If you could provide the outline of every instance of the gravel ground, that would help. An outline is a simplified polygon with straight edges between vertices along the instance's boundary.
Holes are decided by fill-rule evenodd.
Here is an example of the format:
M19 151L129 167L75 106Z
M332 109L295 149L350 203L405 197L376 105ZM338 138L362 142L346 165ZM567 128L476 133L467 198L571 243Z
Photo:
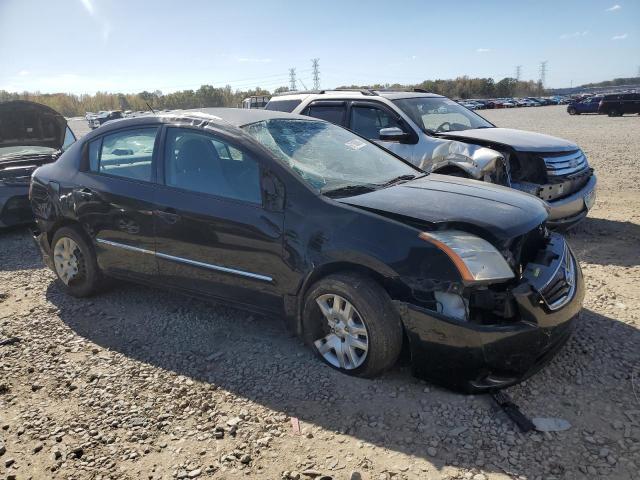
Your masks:
M600 185L597 203L589 218L567 236L581 262L588 288L583 318L573 338L552 362L537 375L507 392L530 417L558 417L571 422L569 431L521 434L487 396L461 396L412 378L405 363L374 382L350 378L321 365L299 341L286 333L280 321L123 282L97 298L78 300L63 295L52 273L44 268L26 230L0 233L0 342L18 336L17 343L0 344L0 478L79 479L263 478L268 479L374 479L637 479L640 466L640 165L640 117L568 116L561 106L483 112L498 126L522 128L572 139L582 146L598 174Z

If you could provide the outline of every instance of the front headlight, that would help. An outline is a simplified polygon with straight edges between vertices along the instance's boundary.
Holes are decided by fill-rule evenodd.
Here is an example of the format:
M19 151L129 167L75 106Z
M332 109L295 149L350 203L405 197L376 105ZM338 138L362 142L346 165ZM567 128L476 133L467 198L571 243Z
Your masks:
M452 261L460 273L465 282L472 283L495 281L502 281L514 278L514 274L504 258L496 248L488 242L481 238L463 231L449 230L433 232L421 232L418 237L433 244L445 253Z

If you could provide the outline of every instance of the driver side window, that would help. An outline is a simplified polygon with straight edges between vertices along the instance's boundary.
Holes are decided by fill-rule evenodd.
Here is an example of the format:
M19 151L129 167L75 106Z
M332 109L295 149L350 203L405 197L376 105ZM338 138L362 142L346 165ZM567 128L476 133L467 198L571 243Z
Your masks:
M379 133L380 129L386 128L397 127L404 131L404 129L396 119L390 114L379 108L371 106L353 106L351 110L350 123L350 129L355 132L364 137L373 140L378 140L380 136Z
M231 145L222 139L210 134L190 129L168 128L165 149L165 181L167 185L195 192L208 194L257 204L261 204L260 170L258 162L247 153Z

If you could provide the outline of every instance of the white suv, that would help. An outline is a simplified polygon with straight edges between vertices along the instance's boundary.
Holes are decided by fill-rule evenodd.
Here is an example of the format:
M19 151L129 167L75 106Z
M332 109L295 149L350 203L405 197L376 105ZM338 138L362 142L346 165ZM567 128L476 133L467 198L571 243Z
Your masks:
M425 171L466 177L504 185L538 196L550 205L549 225L568 228L586 217L595 200L596 177L588 164L586 156L576 144L556 137L512 129L498 128L476 113L445 97L420 91L386 91L339 89L308 92L291 92L272 97L264 109L296 113L323 119L347 128L364 137L374 141Z

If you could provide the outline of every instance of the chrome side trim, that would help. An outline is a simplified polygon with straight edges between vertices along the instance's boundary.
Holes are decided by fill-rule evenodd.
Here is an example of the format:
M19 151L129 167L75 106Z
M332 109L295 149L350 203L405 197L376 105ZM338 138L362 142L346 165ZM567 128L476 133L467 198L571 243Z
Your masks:
M188 259L157 252L156 257L177 262L195 266L237 275L268 282L272 282L272 277L267 276L235 269Z
M159 258L213 270L237 275L262 281L269 282L273 281L272 277L221 266L197 261L153 251L120 243L102 239L96 239L97 243L140 253L153 255Z
M129 245L111 241L107 240L101 239L96 238L96 242L101 244L108 245L114 247L145 254L155 255L155 252L145 249Z

